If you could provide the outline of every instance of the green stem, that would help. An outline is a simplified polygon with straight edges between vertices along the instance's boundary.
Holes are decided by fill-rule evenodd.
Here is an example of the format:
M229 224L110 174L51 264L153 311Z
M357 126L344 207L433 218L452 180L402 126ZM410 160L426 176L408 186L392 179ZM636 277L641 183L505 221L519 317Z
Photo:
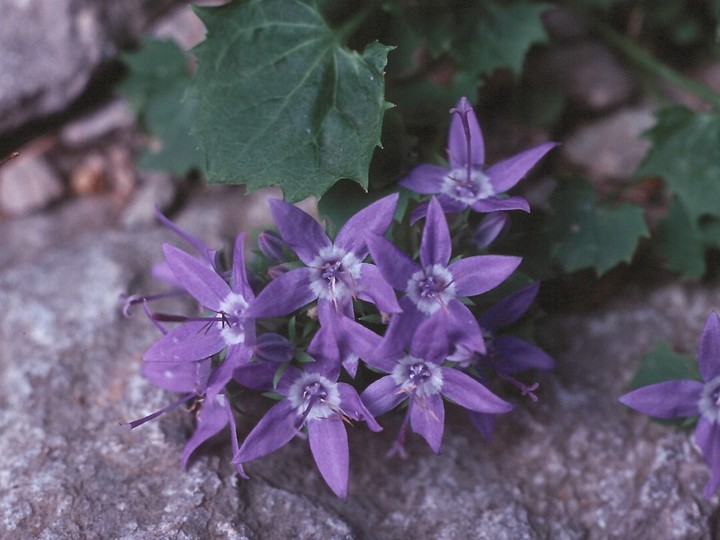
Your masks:
M605 25L586 16L585 20L591 28L597 32L611 45L620 51L630 60L641 68L654 75L664 79L676 86L691 93L716 108L720 109L720 94L705 85L683 75L655 58L629 39L619 34Z

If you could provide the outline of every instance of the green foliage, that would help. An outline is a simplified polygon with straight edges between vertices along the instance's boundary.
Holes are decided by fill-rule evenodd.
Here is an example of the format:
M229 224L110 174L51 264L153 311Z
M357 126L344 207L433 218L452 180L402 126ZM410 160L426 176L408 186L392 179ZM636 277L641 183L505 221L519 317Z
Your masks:
M195 86L200 102L197 132L207 156L209 181L247 185L251 190L270 185L281 186L287 200L296 201L311 195L320 196L341 178L352 179L367 188L369 163L374 149L379 144L383 113L386 108L383 71L390 48L375 42L359 54L344 47L312 2L299 0L251 0L231 3L217 8L196 9L208 30L207 39L197 48L198 66Z
M683 278L696 279L701 278L705 270L705 253L707 245L705 240L705 236L695 221L691 220L679 199L675 197L670 204L667 215L659 224L653 236L653 240L655 247L664 260L665 268L682 273Z
M143 127L152 137L152 143L140 157L138 164L143 169L167 171L181 176L191 169L201 169L204 162L197 140L191 133L197 112L197 102L185 93L191 79L188 56L173 41L144 39L140 51L124 54L123 59L128 66L130 73L119 89L129 100Z
M664 109L658 115L658 124L647 133L653 145L647 157L637 172L637 176L647 176L656 175L662 177L671 191L675 194L682 203L690 220L696 221L705 214L720 215L720 112L695 113L684 107L677 106Z
M631 382L631 388L637 388L670 380L694 379L700 380L695 357L676 353L667 342L659 342L654 349L642 357L641 366Z
M571 272L590 267L594 268L600 275L622 262L630 262L639 238L648 235L641 208L626 204L622 204L614 208L607 208L598 204L596 193L589 183L577 179L561 183L550 201L554 212L552 225L553 255L566 271Z

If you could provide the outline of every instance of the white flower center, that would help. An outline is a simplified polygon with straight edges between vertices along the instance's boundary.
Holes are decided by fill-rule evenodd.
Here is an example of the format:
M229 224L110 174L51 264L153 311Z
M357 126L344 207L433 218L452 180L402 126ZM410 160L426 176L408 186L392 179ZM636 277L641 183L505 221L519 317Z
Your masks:
M406 294L415 304L418 309L427 315L431 315L441 307L447 305L448 302L456 297L455 286L452 275L446 268L438 264L434 264L414 273L409 280L406 289Z
M711 423L720 422L720 376L719 376L706 383L703 389L698 405L700 411Z
M220 318L221 334L227 346L243 343L245 339L244 319L243 314L249 305L242 295L231 291L222 302L218 316Z
M340 410L340 394L336 383L318 374L304 374L295 381L288 390L288 398L291 404L296 410L302 425L306 420L328 418L337 414Z
M323 248L318 255L309 265L312 271L311 276L311 287L313 291L319 298L327 300L334 300L353 295L356 290L356 281L360 278L361 263L354 254L333 245Z
M439 366L415 357L408 355L402 358L394 368L391 375L395 383L399 386L401 391L409 394L413 393L419 398L430 396L440 392L443 383L441 370Z
M441 185L440 191L450 197L468 205L480 200L493 196L495 192L489 178L479 170L471 170L469 177L467 168L463 167L454 169L444 176Z

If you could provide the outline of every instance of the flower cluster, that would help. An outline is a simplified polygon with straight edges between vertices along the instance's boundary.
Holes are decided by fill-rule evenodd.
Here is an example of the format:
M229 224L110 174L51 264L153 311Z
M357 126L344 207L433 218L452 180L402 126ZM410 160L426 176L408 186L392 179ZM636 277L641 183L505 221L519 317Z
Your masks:
M720 486L720 317L714 310L708 318L700 338L698 350L698 365L702 381L688 379L666 381L639 388L621 397L620 402L636 411L653 417L665 419L683 417L699 416L695 433L695 441L711 471L710 479L705 486L703 494L706 499L710 499Z
M417 205L410 221L424 219L416 259L389 239L402 222L397 222L398 194L383 197L352 216L331 240L319 222L293 205L272 198L270 206L277 232L264 231L258 238L259 258L264 263L262 272L247 272L244 232L236 237L230 267L224 267L222 255L160 215L159 219L193 247L192 253L164 244L164 262L155 267L154 274L174 288L167 294L190 296L199 309L192 315L167 314L151 310L150 301L164 296L128 297L126 306L139 303L163 335L144 355L143 372L152 383L183 396L163 409L129 424L132 428L185 403L196 416L196 429L181 455L183 466L203 442L228 427L237 472L245 477L244 465L279 449L296 436L307 437L319 471L334 493L344 499L348 490L349 458L346 423L364 422L371 431L381 430L377 417L398 407L406 407L405 417L391 452L404 456L407 428L420 435L437 454L441 448L446 400L465 409L482 434L489 438L496 415L509 412L514 406L489 388L504 380L535 400L535 387L522 384L514 375L529 369L551 369L553 360L536 346L498 331L520 319L531 305L538 290L537 284L519 290L481 314L471 298L496 288L515 272L522 260L515 256L454 253L453 237L445 214L469 209L489 214L481 224L482 246L489 245L505 224L504 210L529 210L526 200L504 195L554 144L547 143L485 169L482 135L473 111L463 97L454 110L449 141L449 168L420 164L401 184L422 194L438 194ZM240 443L235 423L236 405L248 391L261 391L277 400Z

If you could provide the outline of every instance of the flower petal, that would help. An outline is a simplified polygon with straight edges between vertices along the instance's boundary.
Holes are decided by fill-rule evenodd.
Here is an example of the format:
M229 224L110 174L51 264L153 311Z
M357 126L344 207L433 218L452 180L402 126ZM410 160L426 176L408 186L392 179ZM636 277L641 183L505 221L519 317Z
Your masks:
M704 459L710 470L710 478L704 488L703 494L705 499L710 499L715 493L720 485L720 425L714 422L710 422L707 418L701 417L696 428L695 437L696 442L702 453Z
M466 409L484 413L500 414L508 412L515 407L497 396L480 383L468 375L456 369L444 367L441 370L443 381L441 393Z
M468 349L482 354L486 354L486 347L481 329L473 313L463 304L457 300L453 300L448 303L448 309L449 315L447 318L448 338L450 342L464 347Z
M420 251L420 257L423 269L435 264L446 266L450 259L452 248L451 240L448 225L442 208L439 202L433 197L429 203L425 226L423 230Z
M144 362L141 368L142 375L149 380L154 385L169 391L181 393L190 392L203 392L205 388L210 371L211 366L210 357L203 360L195 362L189 362L185 361L176 363L164 362Z
M541 144L502 161L488 168L485 173L490 179L496 193L502 193L510 189L517 184L536 163L548 152L558 144L550 142Z
M205 401L197 416L197 422L195 430L193 434L185 446L181 456L181 462L183 467L187 468L189 459L193 452L203 443L214 435L220 432L228 423L228 419L224 395L216 395L214 399Z
M161 212L157 206L155 206L154 211L155 218L159 221L166 227L189 243L207 263L210 267L214 267L215 258L217 251L209 247L201 240L180 228L166 217Z
M412 169L407 177L403 178L398 184L412 191L423 194L434 194L440 192L444 176L449 172L447 168L436 165L428 164L421 164Z
M414 397L410 407L410 420L411 426L414 432L422 436L436 454L440 452L444 427L444 419L445 411L443 401L440 394L433 394L422 398Z
M465 258L452 263L448 268L454 279L457 296L473 296L481 294L494 288L504 281L515 271L522 261L521 257L496 255L482 255Z
M492 339L491 351L501 358L493 364L496 369L502 373L512 374L531 369L549 370L554 368L555 364L555 360L540 348L519 338L512 336L500 336Z
M311 269L306 267L294 269L280 275L269 283L261 292L245 313L246 318L254 318L282 316L296 310L317 298L310 285L311 277Z
M478 320L481 327L495 333L498 329L511 325L521 318L527 311L534 301L541 283L537 282L522 288L501 300L494 306L485 312Z
M362 402L366 405L367 409L374 418L394 408L407 398L407 395L399 391L399 386L396 384L391 376L385 376L369 385L361 395Z
M420 270L420 266L410 259L406 254L385 238L378 235L368 234L366 240L373 260L380 269L383 276L390 284L395 289L399 291L405 291L412 275L416 272Z
M192 321L175 328L158 341L143 355L143 359L148 362L190 362L202 360L222 350L225 346L225 342L217 325L212 322Z
M432 317L425 319L417 328L412 338L410 349L410 353L414 356L439 365L447 358L450 347L448 340L448 334L446 324L446 317L442 310L438 310Z
M402 311L399 305L393 288L384 278L380 270L377 266L371 264L363 263L361 266L360 276L357 282L357 287L358 297L363 300L370 301L375 304L379 311L387 313L398 313Z
M246 301L251 302L254 298L254 294L248 282L245 266L244 249L244 245L245 233L240 233L236 238L234 246L233 256L232 281L232 290L237 293L241 294Z
M338 416L324 419L313 419L308 422L308 430L310 447L315 461L325 481L336 495L343 500L347 497L349 470L349 453L346 429L342 421Z
M273 387L273 378L279 366L275 364L268 363L260 361L255 361L237 368L233 373L233 379L243 386L256 390L270 391Z
M480 433L483 438L487 441L491 440L494 429L496 415L492 414L481 413L474 411L468 410L468 414L473 424Z
M486 213L503 211L518 210L526 212L530 212L530 209L528 201L522 197L516 196L511 197L489 197L474 202L470 205L474 211L481 213Z
M714 310L708 318L700 338L698 358L698 363L700 372L704 380L708 382L720 375L720 318Z
M397 205L398 194L396 193L378 200L352 216L340 230L335 238L335 245L347 251L355 254L360 261L364 260L367 255L367 249L364 236L368 232L383 236L392 222Z
M305 264L310 264L323 248L331 246L331 242L318 222L308 214L295 206L278 199L269 199L270 209L280 234L283 239Z
M246 463L272 453L286 444L298 433L294 425L296 416L295 411L288 400L284 399L271 407L265 415L248 435L237 453L233 459L233 463Z
M476 116L467 99L463 97L458 102L455 108L450 112L454 112L449 132L448 147L449 160L452 168L460 168L466 166L469 162L473 165L480 166L484 165L485 155L483 136ZM467 124L463 123L463 116Z
M169 244L163 244L163 250L167 262L181 285L205 307L214 311L219 311L225 299L231 291L229 285L212 269L202 262L176 247Z
M672 380L646 386L635 390L619 398L621 403L643 414L659 418L669 418L691 416L699 414L698 404L703 387L702 382L691 380Z
M348 384L344 383L338 383L337 387L340 395L342 412L354 420L359 421L365 421L371 431L377 432L382 430L382 427L378 424L373 416L362 401L356 390Z

